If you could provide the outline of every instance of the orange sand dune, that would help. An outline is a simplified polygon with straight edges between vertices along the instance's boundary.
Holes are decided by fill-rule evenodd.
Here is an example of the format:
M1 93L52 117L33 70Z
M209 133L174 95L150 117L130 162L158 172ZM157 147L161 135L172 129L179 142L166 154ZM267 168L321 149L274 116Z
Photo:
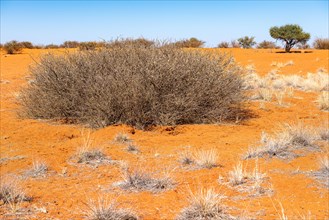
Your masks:
M99 147L114 160L124 161L131 168L141 167L153 171L163 171L169 173L176 183L173 189L156 194L148 192L127 192L112 186L116 182L122 180L122 168L118 165L101 165L97 168L75 165L72 161L72 157L81 145L83 138L81 132L82 126L61 124L53 122L20 118L17 114L19 107L15 98L19 93L20 88L26 84L29 76L28 67L38 60L40 55L50 50L24 50L23 54L13 55L1 54L1 139L0 153L1 159L8 158L0 163L0 171L1 179L9 175L20 175L37 160L46 162L50 168L49 175L42 179L22 179L21 181L28 194L34 198L31 203L23 203L23 207L33 212L22 217L34 219L83 219L83 212L88 208L85 204L89 198L97 199L101 194L121 202L123 207L131 207L142 219L174 219L182 209L188 205L189 190L194 191L201 187L212 188L217 192L225 195L224 204L232 208L228 211L233 215L251 216L260 219L278 219L281 212L280 202L284 208L285 214L293 220L309 213L318 219L329 219L329 190L302 172L318 170L318 157L324 154L323 152L310 152L304 156L288 161L258 159L260 169L267 174L269 186L273 192L267 195L253 197L245 193L241 193L227 184L227 176L251 145L258 142L262 131L274 133L280 123L302 121L308 124L317 125L323 121L328 121L328 112L320 111L314 101L319 93L296 91L292 98L285 98L285 102L290 104L286 107L279 106L273 101L265 104L265 108L260 108L259 102L252 102L247 105L256 116L239 124L185 125L173 127L157 127L151 131L139 131L126 126L111 126L97 130L91 130L94 147ZM234 56L237 62L244 66L252 64L260 75L266 75L273 67L271 62L284 62L293 61L293 65L282 68L280 74L297 74L305 76L309 72L315 72L319 67L328 70L329 56L328 50L312 50L308 53L276 53L277 50L245 49L206 49L215 53L222 51L230 53ZM188 145L191 150L215 148L218 152L220 166L210 169L190 169L182 166L179 162L180 152L185 150ZM114 136L120 132L127 133L139 147L141 153L135 154L127 152L124 145L113 142ZM6 220L8 209L3 203L0 207L0 214ZM242 162L250 169L255 166L255 159ZM222 184L219 183L219 175L223 178ZM47 212L38 211L42 206Z

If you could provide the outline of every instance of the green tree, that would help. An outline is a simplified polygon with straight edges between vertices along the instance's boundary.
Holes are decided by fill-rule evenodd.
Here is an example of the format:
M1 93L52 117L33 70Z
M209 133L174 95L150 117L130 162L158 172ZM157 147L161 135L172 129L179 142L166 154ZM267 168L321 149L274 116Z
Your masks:
M257 43L254 41L254 37L250 37L246 36L242 38L240 38L237 40L239 44L242 48L250 48Z
M290 52L291 48L297 44L299 43L303 43L305 44L310 38L310 34L305 32L303 32L303 30L299 25L293 24L289 24L284 26L279 27L275 26L270 28L270 33L271 37L277 40L281 40L281 41L285 42L285 50L286 52Z

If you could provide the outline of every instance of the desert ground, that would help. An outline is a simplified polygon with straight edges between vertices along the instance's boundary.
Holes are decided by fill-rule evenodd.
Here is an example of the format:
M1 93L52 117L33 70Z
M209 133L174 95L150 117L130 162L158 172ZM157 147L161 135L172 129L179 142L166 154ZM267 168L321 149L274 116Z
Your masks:
M328 173L319 178L321 167L328 156L328 142L314 137L320 128L328 130L329 111L320 108L317 100L323 89L319 84L328 83L329 55L328 50L310 50L299 53L277 53L281 50L261 49L229 49L201 49L214 53L225 52L231 54L239 64L252 76L250 80L253 90L249 90L250 99L245 107L252 112L252 117L245 120L237 119L236 123L166 126L157 126L147 131L138 130L125 125L118 125L97 129L92 129L79 125L66 124L60 121L34 120L19 116L20 106L17 101L21 89L29 83L29 67L37 62L42 54L49 52L61 53L63 50L25 49L22 54L8 55L1 51L1 117L0 174L2 183L9 181L19 185L32 200L19 202L15 204L6 204L2 201L0 205L0 215L2 219L84 219L91 207L90 201L104 200L117 202L121 208L131 209L141 219L175 219L183 209L189 206L190 196L201 190L216 193L222 196L220 203L229 215L244 219L329 219ZM273 155L247 158L248 151L264 143L268 137L275 137L285 123L310 131L312 143L310 146L296 148L280 156ZM156 177L170 179L170 186L164 190L152 191L143 190L139 191L122 189L118 186L125 176L126 170L140 170L151 173ZM74 157L83 147L101 149L109 160L102 163L78 163ZM216 155L214 166L202 166L198 161L203 153ZM238 168L239 162L247 175L243 176L242 183L235 184L232 180L233 170ZM46 172L41 175L30 175L29 170L38 163L46 165ZM196 162L188 164L189 153ZM269 97L263 97L266 92L270 93ZM320 73L322 78L316 78Z

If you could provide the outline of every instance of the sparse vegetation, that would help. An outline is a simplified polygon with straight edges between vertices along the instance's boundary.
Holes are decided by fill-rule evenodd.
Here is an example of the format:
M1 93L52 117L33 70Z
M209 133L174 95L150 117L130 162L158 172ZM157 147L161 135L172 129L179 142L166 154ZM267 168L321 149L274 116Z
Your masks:
M329 188L329 181L328 176L329 178L329 159L328 155L326 155L321 158L319 158L319 168L321 168L317 171L310 172L310 175L314 177L316 179L321 183L322 183L327 187Z
M247 175L245 171L241 162L240 162L234 167L233 171L230 171L229 174L229 182L233 185L238 185L242 184L246 181L247 177Z
M223 196L217 193L212 189L207 189L201 188L198 192L194 193L191 192L189 198L189 206L183 209L179 215L176 219L177 220L220 220L222 219L229 220L237 219L227 213L227 209L222 203Z
M298 149L301 150L312 150L310 151L318 150L318 146L314 142L318 140L317 135L314 129L301 123L295 124L287 124L282 125L280 130L272 138L262 137L261 140L261 147L251 147L248 151L244 158L245 159L268 156L269 157L277 157L283 159L290 159L295 156L294 150ZM265 133L261 134L264 135Z
M35 161L34 161L31 169L30 169L25 172L25 176L35 178L41 177L45 177L47 175L48 169L49 169L47 164L45 162Z
M327 49L328 51L329 47L329 39L327 38L319 38L315 39L315 40L313 44L313 47L316 49Z
M138 147L139 146L137 146L133 144L128 144L126 149L128 152L135 153L139 153L140 151Z
M229 48L230 46L229 42L228 42L222 41L224 42L219 43L217 47L220 48Z
M139 219L134 212L128 209L125 209L119 208L117 203L115 202L110 202L107 200L103 198L99 198L98 201L93 200L89 200L87 205L88 209L88 210L85 211L85 215L88 220L137 220Z
M257 48L262 49L277 49L278 47L274 42L270 41L267 41L265 40L261 42L257 45Z
M327 91L323 91L318 97L316 101L318 105L318 106L321 110L328 111L329 111L329 92Z
M157 177L150 173L140 169L136 169L132 171L128 170L124 171L123 177L123 181L118 183L117 185L121 188L125 190L134 191L149 191L154 193L158 193L170 189L174 186L174 182L173 181L170 177L171 176L167 175L163 177Z
M3 49L5 50L7 54L16 54L21 53L21 52L23 48L22 44L21 44L17 41L13 40L13 41L8 42L3 45Z
M19 184L17 180L13 179L10 179L2 177L0 184L0 201L4 201L2 202L6 204L11 204L20 203L24 201L31 201L32 199L31 197L27 196L23 189L22 188Z
M232 40L231 43L231 47L234 48L240 48L240 45L238 41L234 40Z
M218 152L214 149L210 149L208 150L199 150L194 153L193 157L196 164L198 166L202 168L205 168L210 169L214 167L218 166Z
M187 52L169 47L147 48L136 45L126 44L111 49L83 52L69 53L64 56L52 55L45 55L41 60L32 70L33 83L29 84L27 88L22 91L21 102L26 116L34 118L49 119L63 119L80 123L86 123L93 127L102 127L113 124L123 123L140 128L146 128L152 125L172 125L190 123L211 123L221 121L234 120L238 117L243 118L246 112L242 108L244 97L242 89L241 69L236 65L231 58L221 54L217 55L192 51Z
M130 135L128 135L124 133L119 133L115 136L114 141L122 144L128 143L132 141L129 136Z
M99 149L93 149L89 150L85 149L80 149L77 154L77 162L80 163L92 164L93 163L101 163L105 161L109 161L110 159L106 157L106 155Z

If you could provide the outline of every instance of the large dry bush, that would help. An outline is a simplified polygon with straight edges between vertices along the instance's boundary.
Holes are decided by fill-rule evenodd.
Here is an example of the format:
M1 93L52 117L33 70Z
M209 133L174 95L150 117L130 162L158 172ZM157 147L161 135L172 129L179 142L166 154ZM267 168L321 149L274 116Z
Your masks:
M314 41L313 45L315 49L329 49L329 39L327 38L318 38Z
M59 56L49 54L41 58L40 62L31 69L33 80L22 92L21 102L27 115L32 118L51 119L64 119L71 122L84 123L94 127L101 127L113 124L122 123L142 128L154 125L173 125L187 123L211 123L226 120L234 120L241 115L241 108L244 98L242 88L241 69L236 66L231 58L225 55L177 49L169 46L153 47L145 47L128 41L114 47L92 51L80 51Z

